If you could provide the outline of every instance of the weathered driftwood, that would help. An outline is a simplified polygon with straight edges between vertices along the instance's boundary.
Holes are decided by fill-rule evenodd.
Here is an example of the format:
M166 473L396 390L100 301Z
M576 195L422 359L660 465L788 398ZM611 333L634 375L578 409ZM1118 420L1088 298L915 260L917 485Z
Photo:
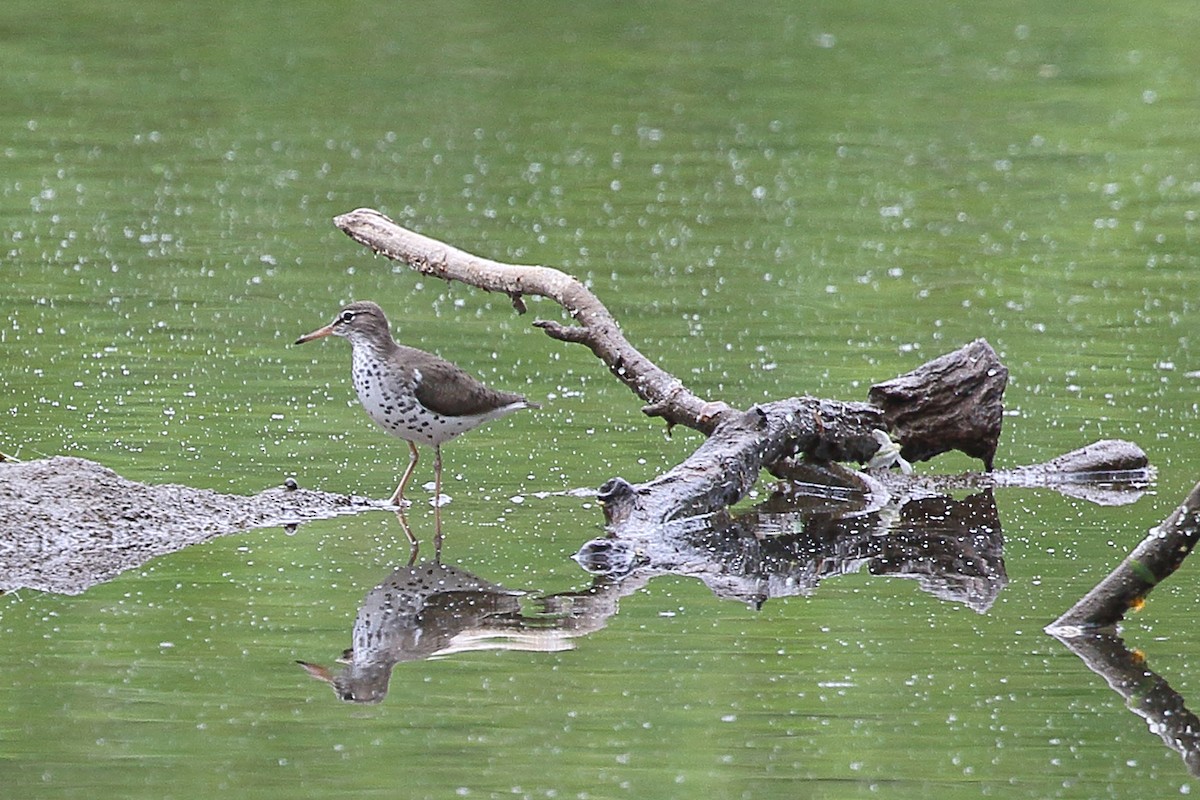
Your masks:
M893 438L902 444L901 455L910 462L926 460L954 448L983 461L986 471L992 470L1003 419L1003 395L1008 379L1008 371L989 344L982 338L956 351L940 356L911 372L871 387L868 396L869 402L882 410L885 423Z
M1109 574L1071 608L1045 629L1056 636L1085 635L1090 631L1113 627L1123 619L1128 610L1139 608L1151 590L1174 572L1188 556L1200 538L1200 483L1198 483L1178 508L1160 524L1151 530L1141 543Z
M477 256L401 227L376 210L359 209L335 218L335 224L352 238L384 256L405 263L421 273L509 295L518 311L524 311L523 295L542 296L556 301L575 321L574 326L542 319L533 323L555 339L585 344L645 403L644 413L706 433L710 438L691 457L665 475L638 486L616 477L601 490L609 523L651 524L726 507L742 498L764 468L783 476L798 457L866 462L880 447L872 431L889 429L914 458L927 458L955 447L981 458L990 470L1002 417L1002 394L1008 373L988 344L981 339L873 390L884 406L798 397L767 403L744 411L696 396L683 383L638 351L626 338L607 309L581 282L562 272L548 267L506 264Z
M806 452L818 458L839 461L865 461L879 447L871 432L880 425L878 410L864 404L836 403L808 398L796 398L762 405L736 416L728 413L712 435L686 460L659 477L637 486L615 477L602 486L599 497L609 524L654 526L673 519L707 513L730 506L745 496L764 466Z
M253 496L230 495L179 485L148 485L125 479L109 468L85 459L61 456L34 461L0 464L0 592L24 588L73 595L159 556L220 536L252 528L291 524L379 507L377 503L363 498L297 489L272 488Z

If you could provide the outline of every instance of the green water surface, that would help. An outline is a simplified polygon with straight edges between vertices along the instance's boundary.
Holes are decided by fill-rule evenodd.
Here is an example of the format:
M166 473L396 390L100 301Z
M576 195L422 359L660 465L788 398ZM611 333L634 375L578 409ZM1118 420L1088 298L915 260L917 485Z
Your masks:
M1183 764L1097 676L1041 631L1173 508L1199 477L1196 336L1200 290L1200 63L1193 2L809 3L44 3L8 0L0 12L0 265L6 288L0 332L0 451L28 460L61 453L94 459L133 479L250 494L294 474L303 485L386 498L408 455L356 407L344 342L289 346L351 299L374 299L387 309L403 342L437 351L494 384L542 400L545 409L496 422L447 446L446 560L506 586L561 593L590 583L569 555L603 530L594 500L544 493L652 477L688 455L700 437L664 431L585 349L553 342L527 323L561 311L540 301L520 318L504 298L434 281L372 256L331 227L332 216L368 205L419 231L491 258L557 266L589 281L639 347L700 394L741 406L799 393L863 400L868 386L985 336L1012 371L998 467L1039 461L1104 437L1136 441L1160 470L1153 492L1134 505L1106 509L1044 491L999 491L1009 585L986 615L939 601L908 582L861 574L825 581L815 595L768 602L760 611L717 599L696 580L662 577L626 599L606 627L559 653L485 651L397 666L387 700L373 707L342 704L292 662L331 662L345 647L362 596L408 556L395 517L380 513L230 536L156 560L74 598L20 591L0 598L0 793L14 797L521 797L554 798L1144 797L1186 794L1198 785ZM1200 697L1195 566L1187 563L1123 630L1182 696ZM419 491L412 524L427 538L433 516ZM919 469L955 471L978 465L953 454Z

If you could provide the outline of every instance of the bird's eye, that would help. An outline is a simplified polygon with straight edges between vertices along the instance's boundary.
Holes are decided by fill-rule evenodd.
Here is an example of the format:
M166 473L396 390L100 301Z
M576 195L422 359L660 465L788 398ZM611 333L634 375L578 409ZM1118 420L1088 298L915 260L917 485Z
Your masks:
M340 321L343 323L350 323L354 317L354 313L349 311L345 311L341 314Z

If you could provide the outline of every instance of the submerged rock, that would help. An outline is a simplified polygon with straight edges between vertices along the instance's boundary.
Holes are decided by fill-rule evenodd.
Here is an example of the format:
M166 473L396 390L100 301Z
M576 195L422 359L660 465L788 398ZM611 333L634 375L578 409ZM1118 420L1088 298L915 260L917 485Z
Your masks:
M0 591L26 588L63 594L78 594L152 558L224 535L259 527L292 524L379 507L375 502L365 498L300 489L272 488L251 496L232 495L174 484L148 485L129 480L100 464L83 458L60 456L28 462L0 462Z

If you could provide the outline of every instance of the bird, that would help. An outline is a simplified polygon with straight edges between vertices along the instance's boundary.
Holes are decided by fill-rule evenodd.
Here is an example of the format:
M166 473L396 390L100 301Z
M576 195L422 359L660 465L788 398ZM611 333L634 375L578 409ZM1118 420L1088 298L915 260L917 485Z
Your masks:
M388 432L409 443L410 461L388 503L401 508L408 503L403 494L419 461L418 443L434 448L435 493L434 500L436 524L439 531L442 471L441 444L485 423L524 409L539 409L540 405L517 393L493 389L451 362L437 355L396 343L383 309L372 301L355 301L343 307L328 324L298 338L294 344L302 344L332 335L346 338L352 347L352 382L360 402L371 419Z

